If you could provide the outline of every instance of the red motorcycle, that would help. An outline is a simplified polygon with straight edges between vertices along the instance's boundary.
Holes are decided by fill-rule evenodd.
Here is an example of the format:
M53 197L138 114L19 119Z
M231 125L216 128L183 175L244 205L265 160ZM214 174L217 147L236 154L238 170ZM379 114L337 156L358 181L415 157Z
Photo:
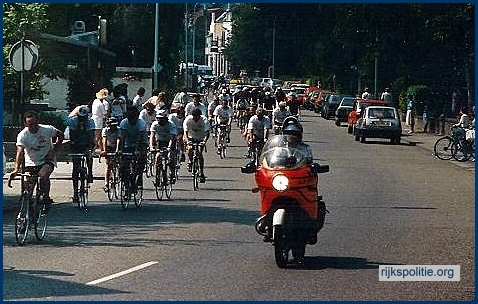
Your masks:
M289 252L291 252L295 262L301 264L304 260L306 244L312 245L317 243L317 235L323 226L327 210L324 202L318 194L318 173L329 172L329 166L312 162L296 137L288 135L275 135L266 142L263 148L258 167L252 162L241 168L241 173L255 173L256 188L252 189L253 194L259 192L261 196L261 216L257 221L255 225L256 232L264 237L264 241L273 243L275 251L275 260L278 267L283 268L289 264Z

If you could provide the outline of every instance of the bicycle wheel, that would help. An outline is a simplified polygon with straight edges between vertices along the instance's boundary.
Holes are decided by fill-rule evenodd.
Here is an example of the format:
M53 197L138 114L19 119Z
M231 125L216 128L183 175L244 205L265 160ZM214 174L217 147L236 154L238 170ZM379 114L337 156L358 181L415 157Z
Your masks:
M78 204L78 209L82 211L87 209L88 192L87 187L87 175L86 171L83 167L80 172L79 182L78 197L77 206Z
M158 200L162 200L164 190L162 184L163 177L162 174L162 170L158 168L157 170L156 168L156 175L154 184L155 188L156 195Z
M48 219L47 208L43 200L43 195L40 195L40 196L36 198L36 206L37 206L35 211L36 217L35 234L37 241L42 241L44 238L46 234L47 224Z
M163 184L163 190L166 196L166 198L170 199L171 198L172 190L172 183L168 180L167 175L167 170L163 170L165 171L163 173L166 178L164 183Z
M134 193L134 202L136 207L139 208L142 206L143 200L143 188L140 188L136 186L136 191Z
M462 140L456 140L451 147L451 151L453 158L459 162L464 162L468 160L471 156L471 154L469 150L465 145L467 144Z
M131 194L129 189L130 183L129 178L128 178L125 180L121 179L120 184L120 200L122 209L125 210L128 208L129 202L131 199Z
M146 172L146 176L147 178L154 177L154 164L155 154L150 152L149 151L147 155Z
M453 139L451 137L447 136L439 139L435 142L434 149L434 155L438 158L442 160L449 160L453 157L451 147L453 143Z
M17 242L20 246L24 245L28 235L30 214L28 206L29 206L29 195L26 190L22 195L20 199L20 206L15 219L15 237Z
M199 166L197 157L194 157L193 162L192 168L193 176L193 190L195 191L199 189Z

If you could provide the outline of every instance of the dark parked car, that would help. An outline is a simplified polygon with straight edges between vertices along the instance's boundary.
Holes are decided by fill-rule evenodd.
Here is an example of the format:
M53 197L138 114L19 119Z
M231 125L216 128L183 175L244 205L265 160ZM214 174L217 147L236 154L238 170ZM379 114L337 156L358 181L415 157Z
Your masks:
M327 97L323 103L322 107L321 116L326 119L329 119L330 117L335 115L335 112L339 105L341 100L347 96L335 94L332 94Z
M347 122L348 115L352 110L356 100L356 98L347 96L342 99L336 111L335 112L335 125L340 126L342 122Z

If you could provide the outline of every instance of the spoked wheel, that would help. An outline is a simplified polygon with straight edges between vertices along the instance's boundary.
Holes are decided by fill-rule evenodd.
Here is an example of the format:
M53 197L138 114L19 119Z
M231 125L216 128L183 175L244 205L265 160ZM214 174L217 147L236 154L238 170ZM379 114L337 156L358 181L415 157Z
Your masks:
M453 158L459 162L464 162L470 159L471 155L471 149L468 148L467 143L464 143L466 142L459 140L461 141L456 141L451 147L451 153Z
M47 208L45 204L43 202L43 197L42 197L38 199L37 205L36 218L35 233L36 239L41 242L44 238L46 234L47 225L48 219Z
M107 192L109 201L111 202L116 199L117 201L118 197L118 183L119 179L117 175L117 171L116 168L112 168L111 170L110 177L108 181L108 190Z
M125 181L121 180L120 185L120 198L122 209L125 210L128 208L130 200L131 200L131 195L129 188L129 179L128 179L125 184Z
M25 192L20 199L20 208L16 215L15 222L15 237L18 245L23 246L27 238L29 229L28 225L30 214L28 208L28 196Z
M274 243L274 249L276 265L281 268L285 268L287 265L289 253L289 248L286 241L286 237L284 231L284 227L278 225L273 227Z
M442 160L449 160L453 157L451 148L453 143L453 139L451 137L447 136L437 140L434 146L434 155L438 158Z
M148 153L147 155L146 172L146 176L147 178L156 176L154 174L154 163L155 157L154 153Z
M88 184L86 178L87 178L85 170L80 173L78 195L77 205L79 210L83 211L87 211L88 195L88 188L87 190Z
M158 169L157 171L156 169L156 175L155 180L154 182L156 195L158 200L162 200L164 189L162 185L163 176L162 175L162 170Z
M134 199L135 205L138 209L139 208L142 206L143 200L143 189L141 188L136 187L135 186L136 190L134 194Z
M227 153L227 149L226 145L223 145L222 149L221 150L221 158L224 158L222 159L226 158Z
M193 161L192 169L193 175L193 187L194 191L197 191L199 188L199 167L198 160L196 157Z
M166 184L168 185L163 186L164 188L164 193L165 193L167 198L169 199L171 198L172 190L172 184L170 183Z

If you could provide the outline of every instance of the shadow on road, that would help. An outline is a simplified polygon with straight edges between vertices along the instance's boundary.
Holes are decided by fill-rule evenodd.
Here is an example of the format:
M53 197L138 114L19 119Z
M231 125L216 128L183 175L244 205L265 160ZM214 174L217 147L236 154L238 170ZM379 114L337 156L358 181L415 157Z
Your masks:
M98 294L123 294L127 292L86 285L82 283L68 281L64 281L51 277L74 276L73 274L55 271L37 270L17 270L14 268L3 268L3 300L11 300L45 298L54 295L57 297L67 296L65 297ZM21 285L17 284L21 281Z
M389 263L369 261L365 258L355 257L342 257L320 256L316 256L314 257L305 257L304 265L299 265L291 267L292 268L314 270L319 270L331 268L334 269L351 269L349 270L358 269L378 269L380 265L400 265L396 263Z

